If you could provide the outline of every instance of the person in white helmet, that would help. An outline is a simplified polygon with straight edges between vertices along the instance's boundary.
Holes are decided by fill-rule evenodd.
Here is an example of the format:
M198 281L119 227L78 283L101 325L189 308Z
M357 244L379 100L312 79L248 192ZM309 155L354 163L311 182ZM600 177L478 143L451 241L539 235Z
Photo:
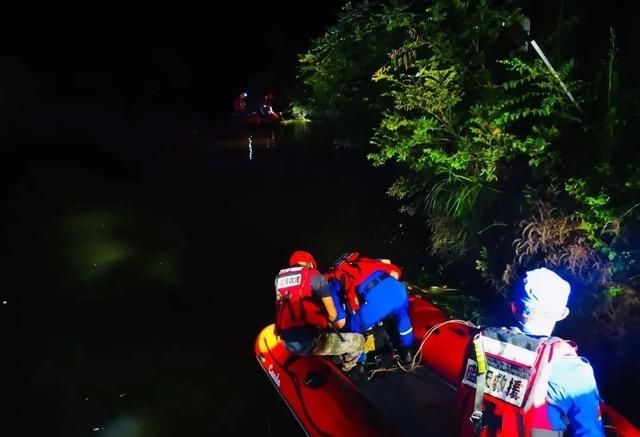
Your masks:
M528 272L515 286L511 307L517 326L506 328L483 328L474 339L473 346L465 358L464 369L457 396L461 436L487 435L504 436L561 436L568 432L575 436L603 436L604 432L600 412L600 398L592 367L587 360L577 355L575 344L551 335L557 322L566 318L570 312L567 304L571 289L570 284L548 268L540 268Z

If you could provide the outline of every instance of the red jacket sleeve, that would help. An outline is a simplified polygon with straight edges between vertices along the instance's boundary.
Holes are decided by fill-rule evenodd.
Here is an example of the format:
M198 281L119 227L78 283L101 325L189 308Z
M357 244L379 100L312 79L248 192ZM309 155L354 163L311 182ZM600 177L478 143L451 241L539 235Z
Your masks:
M390 262L384 262L379 259L361 258L361 261L374 264L375 266L375 270L381 270L390 275L395 271L400 279L402 272L401 268L396 265ZM389 260L384 260L387 261Z

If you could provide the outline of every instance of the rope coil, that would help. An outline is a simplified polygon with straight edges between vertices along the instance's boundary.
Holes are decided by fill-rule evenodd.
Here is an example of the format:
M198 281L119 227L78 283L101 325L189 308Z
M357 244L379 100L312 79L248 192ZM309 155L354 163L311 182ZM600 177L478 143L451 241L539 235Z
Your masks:
M410 365L406 367L398 362L398 367L387 369L376 369L371 372L368 377L368 380L371 381L374 375L378 373L389 372L395 372L400 370L404 372L409 373L414 371L422 365L420 364L423 354L423 348L426 342L433 333L441 327L451 323L460 324L472 328L477 328L477 326L468 321L457 319L452 319L437 324L433 326L426 332L414 357Z

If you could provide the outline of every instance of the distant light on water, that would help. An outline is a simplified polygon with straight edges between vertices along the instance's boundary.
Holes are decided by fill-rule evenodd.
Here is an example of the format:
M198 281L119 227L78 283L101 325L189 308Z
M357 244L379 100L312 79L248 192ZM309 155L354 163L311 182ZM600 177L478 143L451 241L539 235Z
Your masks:
M248 143L249 149L249 160L252 160L253 151L252 146L252 138L250 135L249 140L249 145Z

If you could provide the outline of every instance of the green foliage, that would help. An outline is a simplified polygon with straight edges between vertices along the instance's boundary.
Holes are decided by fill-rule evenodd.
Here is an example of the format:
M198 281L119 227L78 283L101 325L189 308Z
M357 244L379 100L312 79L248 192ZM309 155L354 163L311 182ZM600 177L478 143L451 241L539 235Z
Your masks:
M614 212L610 205L610 196L605 193L603 189L593 195L587 194L587 181L583 179L571 178L565 183L565 191L579 204L581 208L577 213L582 222L580 228L585 231L596 249L603 249L607 248L607 244L602 239L605 234L612 234L617 235L621 226Z
M620 286L616 285L611 285L605 288L608 297L613 298L620 296L623 292L622 288Z
M381 165L392 160L405 164L412 170L418 172L426 169L455 181L463 181L485 187L498 180L499 166L521 155L526 156L532 167L551 166L557 157L548 147L559 134L558 126L562 121L575 119L566 98L542 63L537 61L528 65L518 59L500 62L516 75L515 79L496 85L487 85L483 88L492 90L492 100L464 108L462 80L455 67L427 69L418 62L416 74L400 73L396 78L385 72L374 79L391 81L393 89L387 94L394 98L395 108L386 113L372 141L380 150L369 155L375 165ZM522 125L530 120L535 120L536 124ZM533 77L539 77L534 83Z
M369 79L373 73L386 58L387 54L396 44L398 35L404 33L413 20L407 6L395 1L375 2L364 1L355 3L348 2L341 12L336 24L328 29L324 34L313 42L310 49L299 57L299 75L306 88L307 98L305 104L318 113L331 116L337 115L348 122L358 119L361 123L365 117L375 115L381 104L376 85Z
M421 286L409 283L406 283L407 288L410 293L425 297L435 304L452 318L467 320L479 325L483 323L484 319L479 310L479 299L470 296L463 291L449 287L445 285L424 285L432 283L428 277L419 277L418 281Z
M576 120L572 107L558 83L541 61L512 58L499 61L497 70L491 71L479 51L481 45L488 48L497 43L502 23L514 23L520 16L519 11L487 10L468 4L447 5L443 2L436 2L423 26L423 34L410 34L404 46L391 54L389 62L374 74L373 81L387 83L386 95L394 105L387 110L371 141L378 149L369 155L374 165L381 166L391 161L405 166L409 171L390 193L406 200L409 191L397 189L412 183L422 186L425 179L429 181L424 190L414 193L422 198L413 203L429 217L451 217L446 228L430 220L435 252L463 254L465 239L487 225L476 214L478 204L500 196L501 173L514 160L524 156L532 168L548 173L557 161L557 153L549 147L559 134L562 123ZM411 63L394 59L394 53L415 53L419 53ZM473 28L478 21L489 25L471 32L456 32L455 27ZM565 81L572 68L571 62L559 67L559 74ZM479 49L460 51L459 46L471 46ZM447 20L447 26L433 26L443 20ZM477 20L480 13L484 14L485 20ZM574 89L579 84L568 82ZM447 247L447 241L457 248Z
M293 104L291 107L291 113L292 115L294 120L307 121L309 121L308 116L311 111L310 110L310 109L306 107L302 104Z
M614 322L616 314L629 314L621 310L620 299L636 303L635 281L639 278L637 241L629 227L638 224L636 199L640 188L640 154L622 146L633 144L639 133L630 119L640 113L636 100L622 92L618 41L611 29L608 49L598 73L582 70L582 81L575 78L580 59L562 56L559 44L547 54L557 74L557 78L533 50L525 51L523 41L511 36L524 16L514 1L466 1L434 0L427 3L384 3L379 14L369 2L346 8L337 25L316 42L302 60L303 81L310 87L315 105L333 107L340 115L357 104L347 88L357 76L361 103L368 102L370 111L380 109L381 119L370 140L375 149L368 157L374 166L393 165L401 174L387 192L403 203L401 210L428 223L430 252L449 263L459 261L481 279L502 290L524 270L546 264L570 274L587 292L606 300L591 309L618 334L626 322ZM356 22L368 29L381 29L390 22L390 33L365 34L358 40L350 30ZM571 32L570 21L559 19L558 32ZM370 49L366 61L351 52ZM578 112L567 91L585 111ZM369 85L361 75L370 74ZM381 59L382 47L388 55Z
M602 145L600 155L602 162L610 164L616 149L620 144L620 130L624 127L625 121L621 114L620 83L617 67L618 63L617 56L618 50L616 38L614 30L610 29L609 49L603 67L603 71L597 79L598 85L601 90L604 110L601 121L596 126L596 131L599 137L599 140Z
M637 203L630 207L625 203L625 212L611 205L611 198L602 187L596 192L591 194L588 180L572 178L565 183L565 190L578 205L577 216L580 220L580 228L586 235L593 248L600 252L610 263L608 268L611 279L626 280L636 268L637 261L634 257L634 253L620 241L623 233L625 220L629 217L640 204ZM616 287L604 289L610 297L617 297L620 293L615 293Z

